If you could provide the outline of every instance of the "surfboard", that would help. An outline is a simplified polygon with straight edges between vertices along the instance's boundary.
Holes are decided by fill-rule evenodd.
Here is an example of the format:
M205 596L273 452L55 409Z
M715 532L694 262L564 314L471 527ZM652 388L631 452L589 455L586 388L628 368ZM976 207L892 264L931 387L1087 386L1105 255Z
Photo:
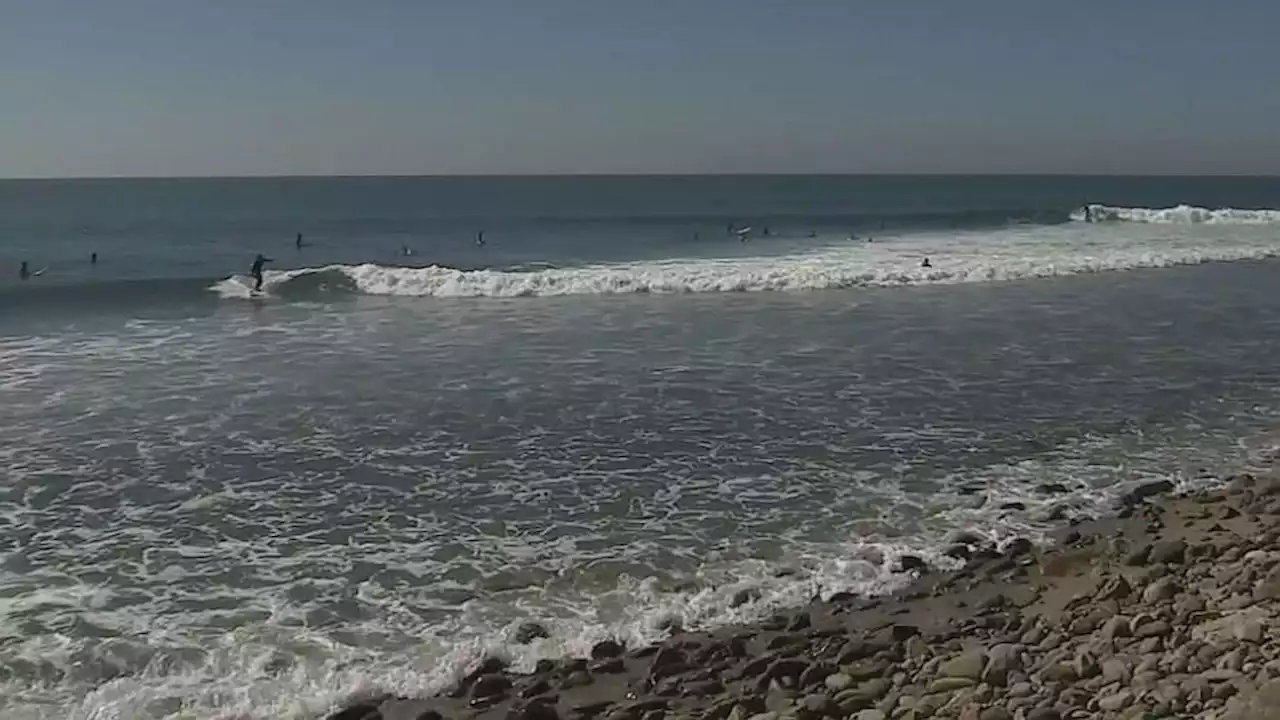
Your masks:
M32 272L31 275L33 277L37 277L43 275L47 270L47 268L42 268Z

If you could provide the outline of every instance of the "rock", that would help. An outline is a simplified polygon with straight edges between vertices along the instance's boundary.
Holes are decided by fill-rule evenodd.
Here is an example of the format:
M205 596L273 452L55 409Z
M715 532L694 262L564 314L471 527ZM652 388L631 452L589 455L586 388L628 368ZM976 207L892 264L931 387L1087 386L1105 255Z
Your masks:
M526 622L519 625L515 632L514 639L517 644L527 644L536 639L549 638L549 633L542 625L532 622Z
M624 651L622 646L617 642L613 640L605 640L595 644L590 651L591 659L596 660L610 659L622 656Z
M979 712L979 720L1013 720L1013 716L1009 711L1002 707L989 707Z
M886 720L886 715L883 711L876 709L869 709L858 712L851 720Z
M560 682L560 688L566 690L578 687L581 687L593 684L594 680L589 673L583 670L579 670L568 673Z
M1027 712L1025 716L1026 720L1062 720L1061 715L1055 708L1039 707Z
M927 570L927 563L920 557L912 555L902 555L899 562L900 571L905 572L916 570L923 572Z
M839 711L831 697L826 694L816 693L805 696L801 702L799 708L803 713L811 717L819 718L834 714Z
M527 699L535 697L551 691L551 687L548 681L544 678L537 678L527 685L519 688L518 695L522 698Z
M1166 636L1173 630L1167 621L1160 620L1147 622L1135 629L1134 635L1139 638L1153 638Z
M1102 698L1098 702L1098 708L1104 711L1113 713L1121 710L1128 706L1132 699L1132 693L1126 689Z
M504 697L511 688L511 682L506 676L498 674L488 674L477 677L471 689L471 697L473 703Z
M1239 640L1255 644L1259 644L1263 641L1264 629L1261 623L1253 619L1247 619L1236 624L1233 628L1233 635Z
M654 654L650 664L650 668L651 672L656 669L674 666L684 666L687 661L686 655L682 650L672 647L663 647ZM766 661L765 664L761 666L761 670L768 665Z
M532 702L515 712L515 720L559 720L559 715L554 704L543 702Z
M1172 482L1165 480L1161 480L1141 484L1123 496L1122 502L1127 505L1133 505L1155 496L1172 491L1174 487Z
M1132 589L1128 581L1122 575L1117 575L1108 579L1101 587L1096 597L1101 600L1116 600L1127 598L1131 593Z
M987 684L1001 687L1006 684L1009 673L1015 671L1020 671L1022 667L1021 655L1017 647L1010 644L1003 643L992 646L988 651L986 663L980 679Z
M977 685L976 680L968 677L940 677L929 684L927 691L929 693L948 693Z
M1014 684L1009 687L1006 694L1012 698L1017 698L1028 697L1034 693L1034 688L1029 682L1020 682Z
M1091 653L1086 650L1079 653L1075 659L1073 666L1079 679L1088 679L1101 674L1101 670L1096 660Z
M1123 684L1127 684L1132 676L1132 670L1129 663L1118 657L1111 657L1104 660L1101 665L1101 674L1104 684L1118 683Z
M1030 540L1023 538L1016 538L1009 542L1005 549L1005 555L1009 557L1019 557L1031 553L1033 549L1033 545Z
M892 667L888 661L881 659L866 659L849 664L844 667L844 673L854 680L863 680L882 676Z
M1131 636L1130 619L1121 615L1117 615L1108 619L1103 625L1101 630L1102 636L1105 640L1113 640L1119 638L1125 638Z
M1159 579L1150 584L1143 590L1142 597L1144 603L1149 604L1154 604L1161 601L1172 599L1177 595L1179 588L1176 579L1170 575Z
M328 716L324 720L383 720L379 709L391 696L380 696L374 698L370 698L356 702L345 707Z
M1124 564L1131 567L1141 567L1147 565L1149 561L1149 557L1153 547L1147 542L1136 547L1124 556Z
M987 660L986 654L980 650L967 652L952 658L942 663L939 668L939 674L944 677L953 678L967 678L976 681L981 679Z
M825 663L814 663L800 675L798 682L801 688L809 688L824 682L826 678L834 673L835 669L831 666Z
M1184 540L1178 539L1156 542L1152 548L1149 557L1150 563L1165 564L1180 564L1184 562L1187 546Z
M724 687L722 683L717 680L704 680L687 683L684 688L684 695L694 697L707 697L719 694L724 692Z
M826 677L823 682L826 687L833 693L838 693L851 687L854 681L852 677L843 673L835 673Z
M594 662L590 667L590 671L594 673L609 674L620 674L626 671L625 661L619 657Z
M1064 663L1056 663L1045 668L1040 674L1041 681L1048 682L1072 683L1079 679L1078 674L1075 668L1072 664Z

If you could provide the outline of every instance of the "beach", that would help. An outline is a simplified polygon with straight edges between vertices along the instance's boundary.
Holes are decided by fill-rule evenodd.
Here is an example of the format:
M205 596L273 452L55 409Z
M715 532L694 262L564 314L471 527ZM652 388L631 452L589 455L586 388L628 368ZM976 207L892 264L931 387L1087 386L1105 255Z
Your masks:
M1001 549L983 545L978 537L959 537L948 553L967 562L961 571L934 572L916 558L904 558L902 570L918 576L904 591L876 599L843 594L780 611L764 622L689 633L674 627L666 641L633 649L609 640L593 646L589 657L542 661L533 673L508 674L501 659L490 657L471 670L445 697L418 699L374 696L352 701L327 717L331 720L423 720L434 718L549 720L653 720L678 719L738 720L950 718L969 720L1112 718L1270 718L1280 697L1280 642L1272 631L1280 599L1280 473L1226 477L1215 488L1177 496L1166 482L1140 486L1122 500L1115 517L1068 523L1055 534L1056 545L1045 550L1016 539Z

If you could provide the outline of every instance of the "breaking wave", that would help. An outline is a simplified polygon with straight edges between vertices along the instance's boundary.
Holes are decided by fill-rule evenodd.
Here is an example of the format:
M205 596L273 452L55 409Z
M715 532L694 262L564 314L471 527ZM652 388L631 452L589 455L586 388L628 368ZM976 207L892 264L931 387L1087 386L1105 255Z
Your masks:
M1280 254L1280 242L1256 231L1231 236L1213 237L1188 231L1168 237L1153 227L1134 234L1115 224L1073 224L1051 227L1039 226L995 232L903 236L867 243L850 241L776 257L694 258L571 267L537 267L467 270L439 266L405 267L369 263L268 272L264 289L269 295L287 299L323 298L357 293L366 295L445 298L510 297L652 293L659 294L811 290L991 282L1266 258ZM217 282L211 289L226 297L250 297L247 278L233 277Z
M1196 224L1253 225L1280 224L1280 210L1264 209L1244 209L1228 208L1212 209L1184 204L1167 208L1143 208L1115 207L1097 204L1088 206L1094 222L1126 222L1156 224ZM1072 220L1081 221L1087 219L1082 207L1071 215Z

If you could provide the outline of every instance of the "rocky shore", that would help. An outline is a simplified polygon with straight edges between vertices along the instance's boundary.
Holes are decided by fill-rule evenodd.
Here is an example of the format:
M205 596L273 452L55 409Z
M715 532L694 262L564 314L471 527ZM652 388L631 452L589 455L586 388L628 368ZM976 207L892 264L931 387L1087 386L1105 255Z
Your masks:
M1071 720L1087 718L1280 718L1280 634L1274 630L1280 610L1280 474L1231 477L1218 489L1187 496L1168 495L1169 483L1152 483L1129 494L1113 518L1072 523L1061 530L1051 551L1018 540L999 550L962 536L948 553L967 562L961 571L941 573L907 559L904 570L921 574L913 585L897 595L872 600L843 594L779 614L761 623L701 633L676 632L661 644L637 649L599 642L588 657L541 662L532 674L511 674L497 658L485 661L446 695L427 699L383 697L354 698L327 716L328 720L889 720L938 717L965 720Z

